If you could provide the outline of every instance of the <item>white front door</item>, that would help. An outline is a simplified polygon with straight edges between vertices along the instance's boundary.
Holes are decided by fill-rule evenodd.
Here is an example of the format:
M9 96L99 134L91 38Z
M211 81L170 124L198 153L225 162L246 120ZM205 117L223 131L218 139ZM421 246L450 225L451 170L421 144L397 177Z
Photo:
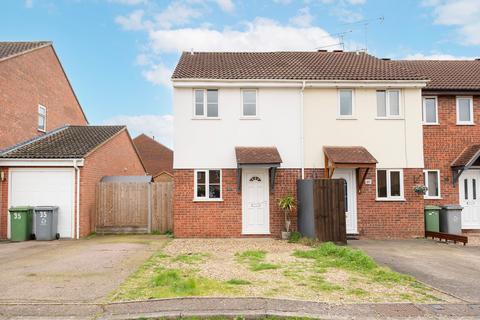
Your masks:
M356 191L356 180L355 169L336 169L333 174L333 178L338 179L344 179L346 182L345 189L346 223L346 228L347 234L358 234L357 225L357 214Z
M467 170L461 174L458 182L460 191L460 205L464 207L462 211L462 229L480 229L480 199L478 190L480 181L480 171L476 170Z
M268 169L242 169L242 234L270 234L269 221L269 180Z

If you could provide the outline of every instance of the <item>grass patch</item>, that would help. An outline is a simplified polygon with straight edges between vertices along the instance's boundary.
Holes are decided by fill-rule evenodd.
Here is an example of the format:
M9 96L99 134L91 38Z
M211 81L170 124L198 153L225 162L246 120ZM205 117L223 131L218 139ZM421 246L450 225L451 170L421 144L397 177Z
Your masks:
M329 282L325 280L322 276L318 275L315 275L310 277L309 282L310 286L317 291L329 292L342 290L343 288L340 286Z
M203 253L188 253L186 254L181 254L172 259L173 262L180 262L188 264L195 264L200 263L204 261L208 255Z
M262 250L249 250L241 253L236 253L235 255L238 262L243 263L249 265L250 271L259 271L276 269L280 268L280 265L271 263L265 262L264 261L266 257L266 252Z
M247 285L251 284L251 282L246 280L241 279L237 279L233 278L235 279L231 279L226 282L227 284L234 285Z
M358 297L365 297L369 295L369 291L368 293L366 290L359 288L354 288L347 291L348 294L351 295Z

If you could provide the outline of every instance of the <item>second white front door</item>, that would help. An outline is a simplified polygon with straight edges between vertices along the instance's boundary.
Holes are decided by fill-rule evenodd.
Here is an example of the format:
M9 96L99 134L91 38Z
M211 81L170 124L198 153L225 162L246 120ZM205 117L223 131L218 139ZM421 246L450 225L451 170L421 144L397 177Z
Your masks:
M242 174L242 234L270 234L269 221L269 180L268 169L243 169Z
M480 229L480 199L478 190L480 181L480 171L474 170L467 170L461 174L458 182L460 191L460 205L464 207L461 217L462 221L462 229Z
M346 221L346 226L347 234L358 234L357 225L357 214L356 191L356 186L355 169L336 169L333 174L333 178L338 179L343 179L346 181L345 188L345 199Z

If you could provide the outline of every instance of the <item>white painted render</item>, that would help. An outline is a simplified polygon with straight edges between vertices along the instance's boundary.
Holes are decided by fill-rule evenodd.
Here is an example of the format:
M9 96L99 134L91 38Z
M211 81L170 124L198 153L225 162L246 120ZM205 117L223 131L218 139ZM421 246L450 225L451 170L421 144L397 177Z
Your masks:
M257 88L256 86L230 88L224 87L218 89L219 119L195 119L193 115L193 88L184 88L174 87L174 165L174 169L191 168L237 168L234 146L276 146L283 160L282 167L287 168L300 168L300 145L299 141L300 123L300 88L258 88L257 97L258 119L242 119L242 103L241 88Z
M304 96L305 168L324 168L323 146L364 146L377 159L379 168L423 168L423 148L422 107L421 88L401 89L400 103L401 109L401 116L397 119L377 119L376 88L354 88L354 119L338 119L337 115L338 105L338 90L333 88L317 89L306 86Z

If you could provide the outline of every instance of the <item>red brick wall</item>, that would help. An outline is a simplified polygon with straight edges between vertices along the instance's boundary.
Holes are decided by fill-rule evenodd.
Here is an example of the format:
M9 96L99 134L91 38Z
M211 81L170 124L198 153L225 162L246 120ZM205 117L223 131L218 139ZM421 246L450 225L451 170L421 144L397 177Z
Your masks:
M96 185L103 176L118 175L146 175L143 167L127 132L125 130L87 156L83 167L80 172L80 236L83 237L94 231L95 223Z
M17 57L0 62L0 149L7 147L42 133L37 130L38 114L38 104L44 105L47 109L47 131L57 128L66 124L75 124L82 125L87 123L80 107L56 57L52 47L45 47Z
M194 202L194 169L175 169L174 174L174 235L180 237L242 237L242 210L241 193L237 192L236 169L222 169L222 190L223 202ZM284 228L284 215L277 205L278 199L283 196L290 195L296 196L296 181L299 177L301 171L297 169L277 169L275 189L270 195L270 229L272 237L279 237L281 232ZM296 211L292 217L292 230L296 230Z
M474 97L473 103L474 119L475 125L472 126L456 125L456 96L437 96L439 125L423 125L424 144L424 160L426 169L439 169L441 177L441 197L443 198L438 200L432 199L425 200L426 204L433 204L437 205L444 204L459 204L459 194L458 183L453 187L452 180L452 173L450 165L455 159L468 145L480 142L480 97Z

